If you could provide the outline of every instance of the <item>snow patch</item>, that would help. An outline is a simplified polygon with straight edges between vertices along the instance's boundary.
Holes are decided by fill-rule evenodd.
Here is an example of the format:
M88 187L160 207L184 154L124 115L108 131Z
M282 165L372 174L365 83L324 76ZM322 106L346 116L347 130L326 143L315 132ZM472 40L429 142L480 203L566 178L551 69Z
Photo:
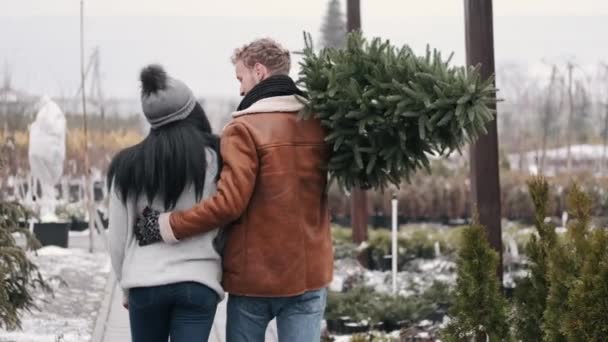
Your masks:
M63 248L55 246L47 246L37 250L36 252L38 256L66 256L75 254L73 250Z

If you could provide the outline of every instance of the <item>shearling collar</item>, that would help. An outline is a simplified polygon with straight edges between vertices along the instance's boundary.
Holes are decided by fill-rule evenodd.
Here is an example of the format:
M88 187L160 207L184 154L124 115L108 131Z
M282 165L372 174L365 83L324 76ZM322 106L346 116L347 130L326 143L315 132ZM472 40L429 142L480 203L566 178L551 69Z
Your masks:
M289 95L285 96L278 96L265 98L258 101L246 109L239 111L232 112L232 117L237 117L248 114L281 112L298 112L304 108L304 104L301 102L306 100L305 99L296 95Z

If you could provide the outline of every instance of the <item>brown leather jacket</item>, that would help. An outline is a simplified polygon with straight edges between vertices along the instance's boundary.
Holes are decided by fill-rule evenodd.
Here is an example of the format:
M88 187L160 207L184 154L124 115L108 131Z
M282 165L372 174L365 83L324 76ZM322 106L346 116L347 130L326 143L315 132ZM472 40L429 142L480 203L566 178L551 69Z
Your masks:
M328 286L332 279L333 267L333 250L330 229L326 189L327 175L325 168L330 152L324 141L325 133L318 120L298 120L296 113L302 106L292 95L264 99L257 102L248 109L233 114L234 118L224 129L221 141L221 152L223 164L216 194L188 210L172 213L168 221L175 237L180 240L222 226L227 226L228 236L224 250L223 269L223 285L227 292L238 295L272 297L293 296Z

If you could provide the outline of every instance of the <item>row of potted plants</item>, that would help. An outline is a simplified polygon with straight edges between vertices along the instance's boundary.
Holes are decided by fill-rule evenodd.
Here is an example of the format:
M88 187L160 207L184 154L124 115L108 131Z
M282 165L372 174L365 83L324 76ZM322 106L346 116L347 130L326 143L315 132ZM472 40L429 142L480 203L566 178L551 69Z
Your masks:
M351 334L375 330L389 332L410 326L422 320L429 319L433 321L440 322L451 304L448 284L436 282L425 292L418 296L406 297L377 292L368 287L359 286L342 293L330 292L325 316L327 323L328 330L335 334Z

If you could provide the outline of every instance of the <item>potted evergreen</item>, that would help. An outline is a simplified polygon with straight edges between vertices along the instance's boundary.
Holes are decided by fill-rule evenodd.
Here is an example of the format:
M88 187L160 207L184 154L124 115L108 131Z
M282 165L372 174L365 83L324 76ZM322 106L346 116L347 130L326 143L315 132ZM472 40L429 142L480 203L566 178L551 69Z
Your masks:
M34 292L37 288L50 289L43 280L36 266L28 256L27 251L37 248L39 244L26 227L20 222L25 222L28 214L25 208L18 204L0 201L0 278L2 282L0 288L0 328L11 330L20 328L22 313L35 307ZM18 244L15 238L15 234L25 237L25 247ZM3 166L3 162L0 157L0 170Z
M451 321L445 330L443 341L499 342L508 340L509 334L509 325L507 313L507 303L501 292L501 287L496 276L496 271L498 263L498 255L489 245L484 227L478 223L478 219L474 218L473 223L462 232L462 241L457 260L457 279L454 304L450 312Z

